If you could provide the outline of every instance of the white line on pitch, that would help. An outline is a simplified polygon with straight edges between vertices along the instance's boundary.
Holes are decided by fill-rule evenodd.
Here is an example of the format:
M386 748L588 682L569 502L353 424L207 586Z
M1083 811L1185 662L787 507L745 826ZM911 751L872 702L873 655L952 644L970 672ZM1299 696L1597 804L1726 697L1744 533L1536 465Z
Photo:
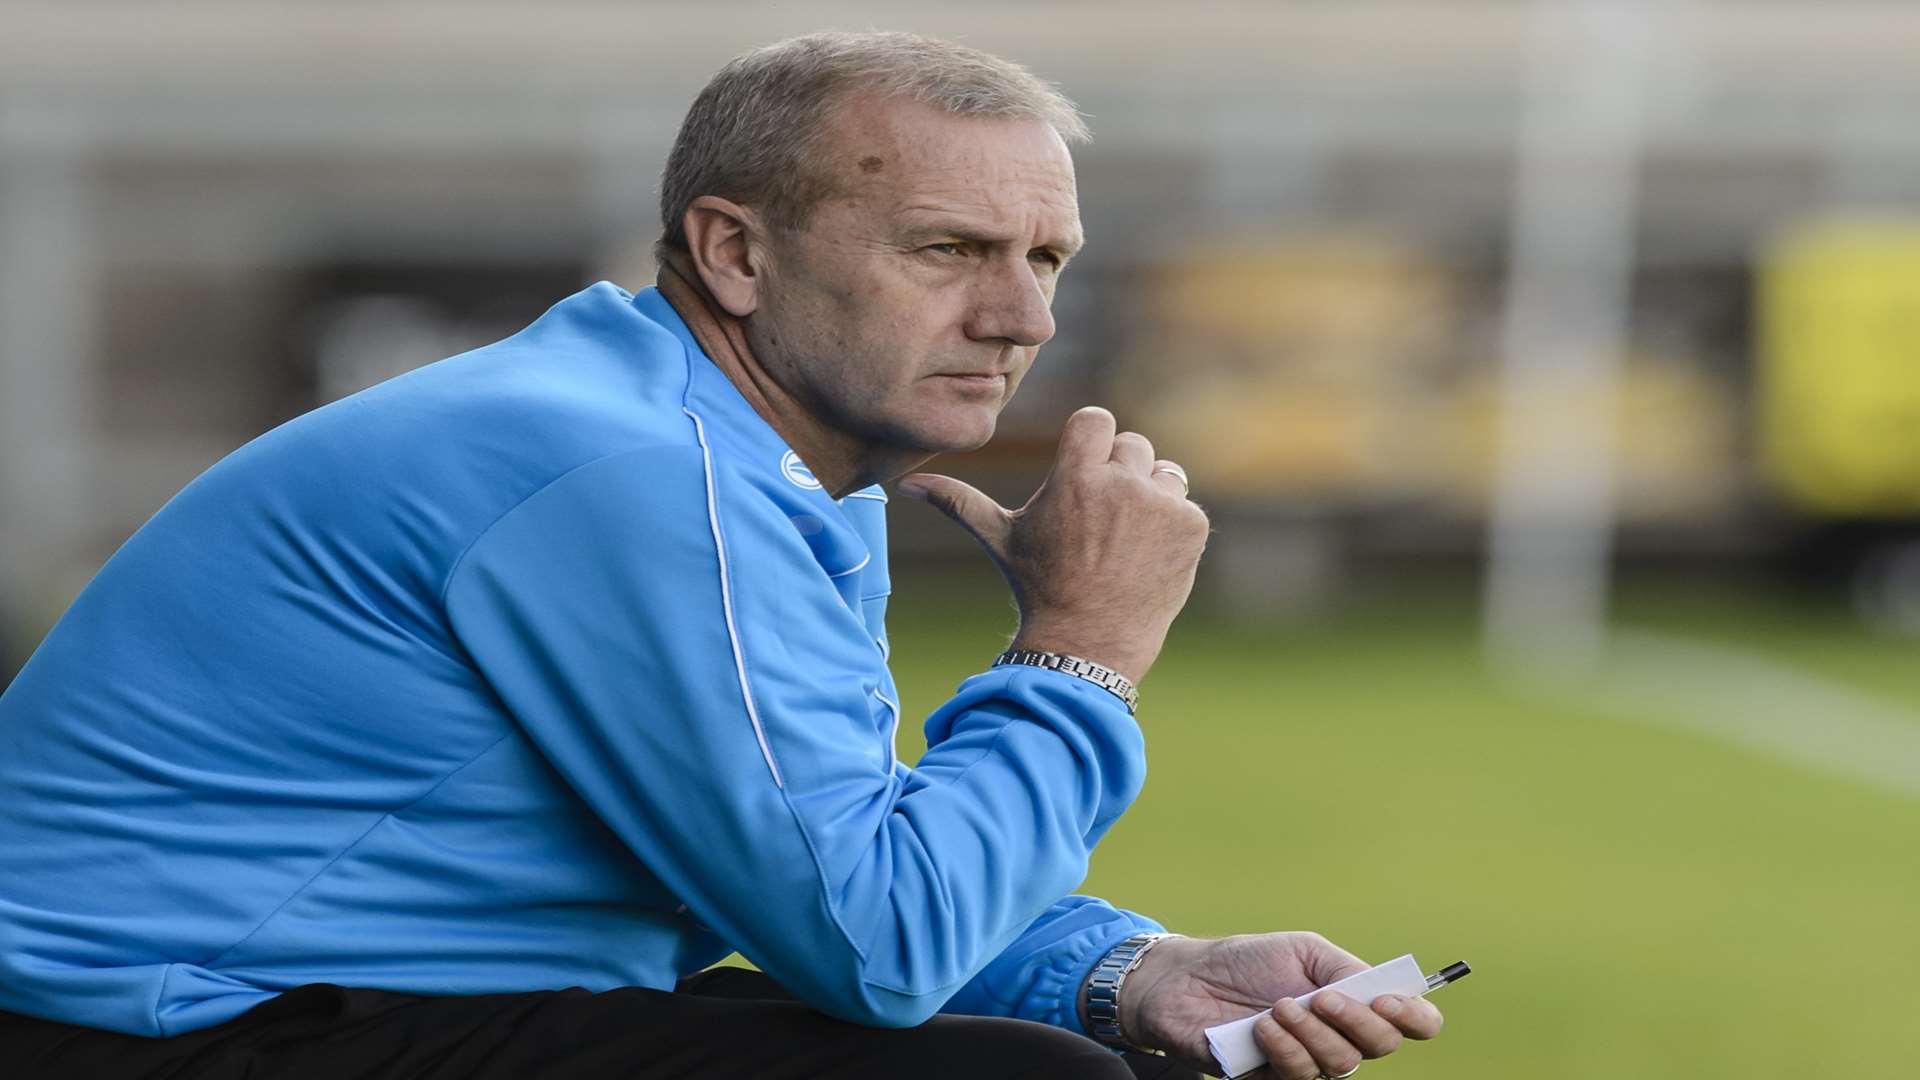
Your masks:
M1616 629L1609 637L1606 666L1590 688L1598 693L1587 704L1643 722L1700 732L1805 767L1839 775L1905 796L1920 796L1920 712L1758 654L1730 646L1644 630Z

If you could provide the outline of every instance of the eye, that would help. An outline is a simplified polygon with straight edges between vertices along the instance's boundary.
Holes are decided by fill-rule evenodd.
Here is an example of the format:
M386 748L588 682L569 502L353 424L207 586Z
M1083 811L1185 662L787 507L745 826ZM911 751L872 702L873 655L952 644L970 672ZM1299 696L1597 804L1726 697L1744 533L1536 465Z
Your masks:
M1055 270L1060 269L1063 265L1063 261L1056 252L1045 249L1036 249L1028 253L1028 258L1041 262Z
M925 246L922 250L942 255L957 256L964 254L963 245L958 242L940 242Z

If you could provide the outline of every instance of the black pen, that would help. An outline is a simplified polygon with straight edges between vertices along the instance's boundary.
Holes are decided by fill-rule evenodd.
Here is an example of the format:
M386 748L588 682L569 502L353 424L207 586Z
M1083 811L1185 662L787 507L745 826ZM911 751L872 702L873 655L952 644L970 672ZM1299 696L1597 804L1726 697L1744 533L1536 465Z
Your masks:
M1426 976L1426 990L1429 992L1459 979L1471 973L1471 969L1465 961L1450 964L1436 972Z

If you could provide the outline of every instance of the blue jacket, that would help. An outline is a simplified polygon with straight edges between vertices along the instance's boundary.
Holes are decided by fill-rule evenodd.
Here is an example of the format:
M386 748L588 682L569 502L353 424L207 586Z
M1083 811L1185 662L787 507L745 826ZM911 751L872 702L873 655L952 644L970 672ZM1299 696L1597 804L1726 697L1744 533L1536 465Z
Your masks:
M1011 666L970 677L926 722L928 753L911 769L893 758L899 699L886 666L884 496L876 487L834 500L705 355L663 298L602 283L565 300L515 337L413 372L294 420L239 449L180 492L105 565L0 699L0 1009L144 1035L167 1036L227 1021L285 989L315 981L427 994L477 994L565 987L663 987L737 949L817 1008L864 1024L914 1025L938 1010L1024 1017L1074 1028L1077 985L1104 950L1154 922L1070 892L1084 877L1090 850L1141 788L1142 734L1107 692L1061 673Z

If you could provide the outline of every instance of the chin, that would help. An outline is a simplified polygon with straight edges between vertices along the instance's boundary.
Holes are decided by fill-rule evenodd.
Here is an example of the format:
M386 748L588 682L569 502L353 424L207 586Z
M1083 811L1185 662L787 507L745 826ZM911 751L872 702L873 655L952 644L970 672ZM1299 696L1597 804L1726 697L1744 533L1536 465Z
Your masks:
M941 453L962 453L980 449L992 439L997 427L997 410L974 421L939 425L938 432L928 432L927 447Z
M865 440L875 444L933 454L963 453L979 449L990 441L996 432L1002 401L946 401L920 402L916 408L896 410L870 417L861 427Z

